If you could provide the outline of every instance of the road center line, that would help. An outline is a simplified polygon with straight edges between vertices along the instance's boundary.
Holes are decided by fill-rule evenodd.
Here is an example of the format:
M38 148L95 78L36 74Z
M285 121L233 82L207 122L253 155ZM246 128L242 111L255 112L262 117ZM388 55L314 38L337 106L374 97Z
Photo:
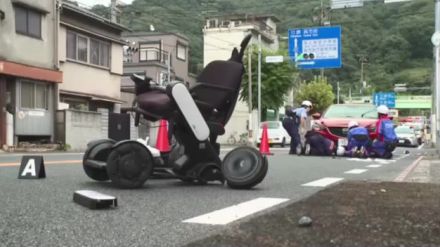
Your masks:
M329 185L340 181L344 179L342 178L327 177L325 178L324 178L307 183L302 185L303 186L320 187L325 187Z
M61 160L57 161L44 161L44 164L78 164L82 163L82 160ZM13 162L11 163L0 163L0 167L9 167L20 166L20 163Z
M365 172L369 170L367 169L354 169L344 172L346 174L360 174Z
M382 166L383 165L377 164L372 164L370 165L365 166L368 168L378 168Z
M274 206L280 204L289 200L284 198L259 198L252 200L238 204L222 209L218 210L202 215L182 221L185 223L193 223L215 225L224 225L232 222L255 213Z

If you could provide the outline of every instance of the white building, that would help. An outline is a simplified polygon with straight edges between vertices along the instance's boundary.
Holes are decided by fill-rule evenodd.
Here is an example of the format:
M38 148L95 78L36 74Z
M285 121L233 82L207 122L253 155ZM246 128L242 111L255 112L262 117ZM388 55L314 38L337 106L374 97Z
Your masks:
M249 34L253 35L250 44L258 44L258 35L261 34L261 44L263 49L278 50L279 47L276 23L280 21L275 17L270 15L229 15L227 16L216 16L208 18L203 30L204 34L204 66L214 60L224 60L229 59L232 49L239 46L244 37ZM252 117L250 117L248 106L246 102L238 101L236 105L235 110L229 122L226 126L226 133L218 139L220 143L226 143L226 141L232 133L238 141L239 135L248 131L248 124L250 121L254 134L257 127L256 123L257 117L257 111L253 112Z

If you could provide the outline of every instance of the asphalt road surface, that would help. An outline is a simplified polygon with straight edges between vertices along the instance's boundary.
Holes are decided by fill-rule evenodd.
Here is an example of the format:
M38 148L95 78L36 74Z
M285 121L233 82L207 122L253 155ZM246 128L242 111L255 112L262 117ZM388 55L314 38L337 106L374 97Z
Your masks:
M291 156L287 154L287 149L274 150L275 155L269 157L269 172L264 181L252 190L234 190L217 183L202 186L185 184L177 180L167 179L148 180L143 188L135 190L123 190L112 187L109 183L95 182L85 175L80 162L81 154L58 153L44 155L47 178L34 180L17 179L21 154L0 154L0 246L181 246L247 220L257 215L282 207L306 197L326 187L344 180L366 180L393 181L423 153L423 149L410 149L398 148L392 160L352 159L343 158ZM72 201L74 191L83 189L93 190L118 197L118 208L102 210L91 210L77 204ZM410 150L410 154L404 154L404 150Z

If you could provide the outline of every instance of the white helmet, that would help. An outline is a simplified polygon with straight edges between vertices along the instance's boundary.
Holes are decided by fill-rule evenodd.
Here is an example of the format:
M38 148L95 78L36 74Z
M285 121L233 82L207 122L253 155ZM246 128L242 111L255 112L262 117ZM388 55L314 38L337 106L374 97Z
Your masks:
M351 128L360 125L355 121L350 121L348 124L348 128Z
M312 107L312 103L310 101L306 100L302 102L301 105L302 106Z
M381 105L377 107L377 111L380 115L381 114L387 115L389 112L389 111L388 107L384 105Z

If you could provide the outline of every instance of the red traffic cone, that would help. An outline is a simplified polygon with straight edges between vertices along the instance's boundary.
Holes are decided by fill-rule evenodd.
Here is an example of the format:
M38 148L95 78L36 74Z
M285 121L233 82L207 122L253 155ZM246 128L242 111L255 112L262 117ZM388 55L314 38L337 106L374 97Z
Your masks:
M156 143L156 147L161 153L164 152L169 152L170 150L170 146L168 136L167 120L160 120L160 123L157 138Z
M268 133L267 130L267 124L263 124L263 130L260 144L260 148L259 150L261 154L266 155L272 155L272 154L269 149Z

